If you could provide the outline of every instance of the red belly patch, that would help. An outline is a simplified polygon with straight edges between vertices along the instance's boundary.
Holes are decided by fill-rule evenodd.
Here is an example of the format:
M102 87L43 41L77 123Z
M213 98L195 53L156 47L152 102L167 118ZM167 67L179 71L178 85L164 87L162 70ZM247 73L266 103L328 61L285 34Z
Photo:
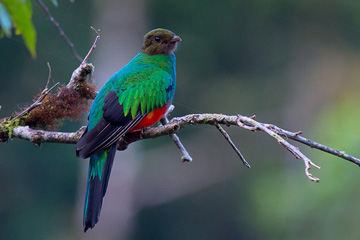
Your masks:
M168 106L169 106L170 103L169 103L164 106L165 107L155 109L151 112L136 125L128 132L133 132L140 129L144 127L149 127L153 125L159 121L165 114Z

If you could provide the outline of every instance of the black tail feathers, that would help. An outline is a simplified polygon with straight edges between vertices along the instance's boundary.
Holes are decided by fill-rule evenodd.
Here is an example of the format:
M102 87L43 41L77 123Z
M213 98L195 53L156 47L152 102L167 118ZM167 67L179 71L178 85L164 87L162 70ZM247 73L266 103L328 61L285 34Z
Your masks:
M84 232L86 232L89 228L93 228L98 221L102 205L103 198L106 192L115 154L117 147L117 142L111 146L111 147L107 155L101 178L100 180L99 176L94 177L90 177L91 170L89 166L89 177L85 201L84 218L83 222Z

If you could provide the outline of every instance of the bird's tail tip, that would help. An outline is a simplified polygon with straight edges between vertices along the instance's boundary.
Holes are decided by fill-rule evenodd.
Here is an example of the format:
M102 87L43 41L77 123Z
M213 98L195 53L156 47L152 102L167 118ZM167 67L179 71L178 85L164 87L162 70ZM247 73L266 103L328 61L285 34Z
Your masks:
M84 224L83 229L85 233L88 229L92 229L94 226L94 225L87 223L89 222L84 222Z

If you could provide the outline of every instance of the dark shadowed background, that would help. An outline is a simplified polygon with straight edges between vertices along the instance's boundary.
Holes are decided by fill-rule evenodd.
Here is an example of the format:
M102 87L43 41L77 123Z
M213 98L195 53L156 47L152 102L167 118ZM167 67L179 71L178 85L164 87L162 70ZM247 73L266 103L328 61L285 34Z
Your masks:
M313 174L322 180L319 184L310 182L304 174L303 162L296 159L272 139L261 132L253 133L233 127L226 129L253 168L246 169L214 126L190 126L178 134L195 161L181 164L179 152L168 136L134 143L124 153L118 151L99 223L85 234L82 231L82 217L88 160L76 159L74 145L46 144L36 147L27 141L15 139L0 145L0 239L238 239L360 239L360 193L358 189L360 174L357 166L322 152L298 145L322 170L311 169ZM45 1L51 12L74 43L78 52L84 57L96 36L89 26L101 29L101 39L90 60L95 66L94 81L99 87L113 74L139 52L144 34L155 27L169 28L184 39L177 53L177 85L172 116L204 112L229 114L256 115L258 121L272 123L292 131L302 130L305 137L360 157L360 94L360 2L351 0L311 1L258 0L192 1L138 0L108 1L60 1L58 8ZM0 39L0 117L8 116L30 101L46 84L48 74L47 61L51 65L53 82L67 83L73 70L79 65L68 47L35 1L33 1L33 20L38 34L36 59L32 59L19 36ZM74 131L87 122L82 122L67 122L60 131Z

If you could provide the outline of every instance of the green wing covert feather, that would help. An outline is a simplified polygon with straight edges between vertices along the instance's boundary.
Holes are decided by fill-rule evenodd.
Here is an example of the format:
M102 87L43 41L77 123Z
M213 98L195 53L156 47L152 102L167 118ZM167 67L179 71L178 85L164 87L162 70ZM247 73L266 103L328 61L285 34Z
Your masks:
M119 101L120 105L123 105L124 115L127 116L131 111L131 116L134 118L138 109L140 104L141 114L143 115L148 113L152 111L157 108L164 106L170 99L170 94L168 94L167 90L172 83L172 76L163 70L159 69L159 70L153 73L145 79L136 83L128 85L126 88L121 89L121 96L119 97Z

